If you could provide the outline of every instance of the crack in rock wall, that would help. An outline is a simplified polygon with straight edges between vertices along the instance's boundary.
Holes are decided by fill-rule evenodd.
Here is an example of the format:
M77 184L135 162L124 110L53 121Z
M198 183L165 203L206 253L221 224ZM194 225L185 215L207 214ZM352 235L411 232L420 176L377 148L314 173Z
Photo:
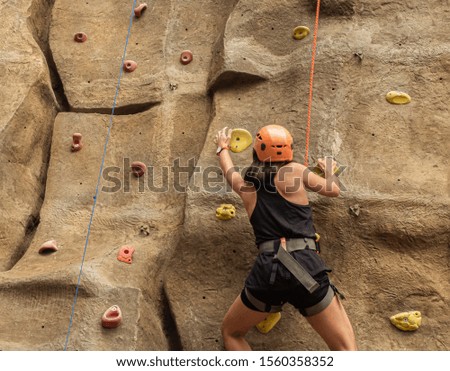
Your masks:
M221 183L221 173L211 172L209 188L205 171L217 166L213 136L223 126L246 128L254 134L260 126L270 123L284 124L294 135L297 161L302 162L305 132L312 33L302 41L292 39L292 29L301 24L313 29L316 1L305 0L276 2L248 0L150 1L142 17L133 19L126 57L138 63L133 73L123 73L114 118L110 117L133 3L116 0L74 2L66 0L15 0L0 4L5 36L0 42L0 80L5 88L0 92L0 207L4 214L0 224L0 239L6 247L0 257L0 327L10 329L0 339L0 349L58 350L64 347L108 126L112 125L69 343L69 350L223 350L219 326L227 309L239 292L256 254L252 232L241 201ZM322 236L323 259L334 268L331 279L347 295L345 304L362 350L449 350L449 235L448 130L447 83L449 76L449 42L442 26L450 14L443 1L417 2L350 0L323 0L318 42L310 151L311 161L329 153L349 167L341 177L346 189L338 200L311 195L316 226ZM324 350L326 346L293 309L286 306L281 322L265 337L252 330L248 338L256 350ZM388 317L398 311L421 310L425 322L420 330L408 337L390 325ZM101 328L100 317L114 303L124 311L123 325L113 331ZM406 90L413 98L409 105L393 106L384 99L389 90ZM215 218L215 209L223 202L237 205L237 217L224 223ZM123 245L135 246L132 265L117 261L117 253ZM146 163L148 170L141 179L133 177L130 165L134 160ZM55 238L59 251L48 255L37 254L43 242ZM250 163L251 150L232 156L241 169ZM71 153L72 134L82 133L83 150ZM192 50L194 60L185 66L179 62L182 50ZM84 44L73 41L77 31L88 35Z

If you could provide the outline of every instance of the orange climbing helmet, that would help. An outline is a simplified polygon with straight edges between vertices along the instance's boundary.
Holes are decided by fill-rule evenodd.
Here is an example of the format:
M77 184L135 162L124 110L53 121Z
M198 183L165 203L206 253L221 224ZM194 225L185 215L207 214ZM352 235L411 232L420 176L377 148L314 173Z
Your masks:
M260 129L256 135L253 147L259 160L263 162L277 162L292 161L293 157L293 138L287 129L279 125L267 125Z

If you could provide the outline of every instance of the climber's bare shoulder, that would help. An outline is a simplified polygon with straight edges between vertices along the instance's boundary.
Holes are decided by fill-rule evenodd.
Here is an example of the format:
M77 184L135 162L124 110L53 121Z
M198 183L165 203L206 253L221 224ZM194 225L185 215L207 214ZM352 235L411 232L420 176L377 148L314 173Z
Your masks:
M280 168L275 178L275 185L279 193L285 198L289 201L294 203L303 205L308 204L308 199L305 187L304 181L305 173L309 171L304 165L295 162L291 162Z

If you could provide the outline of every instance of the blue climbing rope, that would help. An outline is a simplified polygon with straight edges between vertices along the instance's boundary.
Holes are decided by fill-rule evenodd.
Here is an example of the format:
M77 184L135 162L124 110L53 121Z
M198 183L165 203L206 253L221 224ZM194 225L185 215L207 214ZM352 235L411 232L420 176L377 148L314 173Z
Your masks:
M104 146L103 154L97 182L91 214L89 222L81 264L75 293L73 301L71 315L64 347L65 352L67 349L68 343L72 326L79 289L82 273L84 263L87 249L96 206L98 198L100 184L101 182L101 175L103 171L107 149L110 136L117 99L120 87L121 78L123 73L123 66L132 25L133 22L134 10L136 4L136 0L133 0L133 3L126 40L123 53L121 66L112 108L108 130Z

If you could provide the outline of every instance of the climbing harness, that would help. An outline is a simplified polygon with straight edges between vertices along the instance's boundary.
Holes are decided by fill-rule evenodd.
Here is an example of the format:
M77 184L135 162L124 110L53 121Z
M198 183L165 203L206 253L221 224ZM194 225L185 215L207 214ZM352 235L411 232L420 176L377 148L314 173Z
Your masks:
M295 238L291 239L281 238L277 240L266 241L258 245L259 253L275 253L273 259L272 270L269 284L274 284L279 262L303 285L308 292L313 293L319 288L319 284L299 263L290 253L296 251L309 249L318 252L318 241L320 237L317 233L315 238ZM345 299L344 295L331 283L324 297L316 304L310 307L304 309L306 315L308 316L319 313L328 306L336 293L341 299ZM273 305L265 303L257 298L245 287L244 291L247 298L252 305L257 309L263 312L274 313L281 311L283 305ZM277 247L279 240L279 246L277 251Z
M275 280L277 268L277 263L280 262L289 272L293 274L302 285L312 294L319 286L317 282L293 257L290 252L307 249L316 250L315 246L316 242L313 238L300 238L288 239L284 238L281 238L278 250L274 256L273 259L272 271L269 284L273 284ZM258 247L260 253L267 252L274 252L277 240L272 240L261 243Z
M330 285L324 297L316 304L310 307L304 308L305 316L311 316L315 314L319 313L327 307L331 302L334 296L336 291L334 286ZM282 311L282 305L273 305L267 304L258 299L254 296L251 293L247 288L244 288L245 294L250 303L258 310L262 312L271 313L276 313Z
M310 72L309 89L308 109L307 120L306 134L305 147L305 159L304 164L307 168L309 161L309 142L310 138L311 116L312 105L313 91L313 84L314 74L315 60L317 45L317 37L319 21L320 4L320 0L317 0L316 14L315 21L313 40L311 66Z

